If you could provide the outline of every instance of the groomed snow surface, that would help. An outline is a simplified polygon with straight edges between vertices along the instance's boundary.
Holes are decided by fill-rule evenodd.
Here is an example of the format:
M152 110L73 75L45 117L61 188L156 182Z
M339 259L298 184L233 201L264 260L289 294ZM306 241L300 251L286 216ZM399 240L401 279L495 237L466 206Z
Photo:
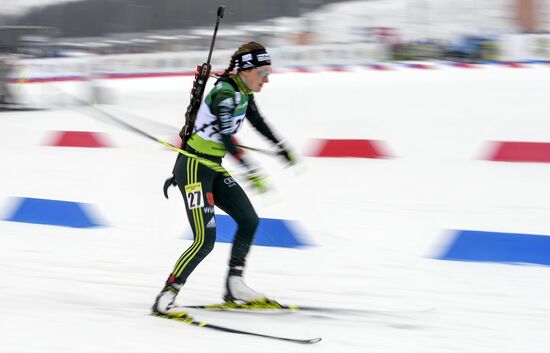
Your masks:
M457 229L550 235L550 164L486 162L489 141L549 141L550 131L549 109L550 67L516 69L488 67L472 69L458 69L333 72L276 74L257 97L260 108L273 127L302 155L299 167L284 170L280 161L260 154L251 155L270 176L274 191L266 195L249 194L261 217L298 220L303 235L312 246L301 249L254 247L249 257L246 278L249 285L284 303L367 310L361 314L251 314L190 311L198 320L256 332L299 338L323 337L322 342L310 346L213 331L149 316L150 306L178 257L191 244L182 198L174 188L166 201L160 187L172 168L175 154L160 145L124 130L83 107L75 107L64 92L83 96L84 83L37 83L14 87L30 102L49 110L30 112L4 112L0 114L0 215L3 220L13 211L15 197L26 197L83 202L103 227L81 229L0 221L0 351L6 353L299 352L470 353L547 353L550 346L550 271L549 267L437 260ZM191 77L114 80L97 83L108 88L116 104L102 108L163 139L173 139L184 119ZM230 246L219 242L206 260L196 269L177 299L181 304L208 304L220 302ZM382 141L392 159L308 158L311 138L373 139ZM113 148L90 148L49 147L53 130L104 132ZM248 124L238 136L243 144L269 148ZM235 170L236 165L227 160L227 168Z

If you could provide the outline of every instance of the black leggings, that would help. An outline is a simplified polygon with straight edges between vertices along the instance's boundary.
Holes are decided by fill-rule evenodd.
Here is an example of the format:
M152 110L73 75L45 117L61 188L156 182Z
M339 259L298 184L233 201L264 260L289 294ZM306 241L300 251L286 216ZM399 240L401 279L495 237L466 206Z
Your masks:
M176 164L174 173L176 181L184 199L187 214L193 233L194 240L190 247L180 256L176 263L168 281L170 283L183 284L196 267L213 249L216 238L216 227L214 215L214 204L225 212L235 220L238 227L233 243L229 267L244 266L258 223L258 217L247 195L238 183L230 176L224 176L223 174L201 164L195 159L181 155ZM220 164L222 158L216 158L212 160Z

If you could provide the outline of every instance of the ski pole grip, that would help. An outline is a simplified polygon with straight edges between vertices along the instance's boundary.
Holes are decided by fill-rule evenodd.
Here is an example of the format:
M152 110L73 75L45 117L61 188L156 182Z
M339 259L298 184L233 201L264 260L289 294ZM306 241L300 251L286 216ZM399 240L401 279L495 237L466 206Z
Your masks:
M224 15L225 5L220 5L222 6L219 6L217 11L217 15L219 18L223 18Z

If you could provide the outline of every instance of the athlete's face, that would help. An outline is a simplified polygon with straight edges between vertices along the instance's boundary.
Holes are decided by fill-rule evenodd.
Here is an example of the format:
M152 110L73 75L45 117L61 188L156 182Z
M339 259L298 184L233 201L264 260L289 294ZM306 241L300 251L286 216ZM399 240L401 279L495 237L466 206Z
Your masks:
M240 76L250 89L255 92L260 92L262 88L265 83L269 82L269 76L272 71L271 65L263 66L249 70L243 71L240 72Z

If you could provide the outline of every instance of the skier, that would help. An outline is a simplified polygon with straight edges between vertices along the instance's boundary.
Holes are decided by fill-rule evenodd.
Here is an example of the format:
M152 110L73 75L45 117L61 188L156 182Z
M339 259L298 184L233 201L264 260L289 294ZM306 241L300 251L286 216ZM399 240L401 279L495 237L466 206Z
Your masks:
M152 308L153 313L174 316L186 316L185 309L174 304L176 296L194 269L213 249L216 237L216 226L214 214L214 205L223 210L236 221L238 228L233 242L226 281L224 300L230 302L261 305L273 302L264 295L255 291L246 285L243 279L243 272L246 260L258 223L258 217L249 199L239 184L229 174L216 171L198 162L196 158L179 154L174 170L174 174L167 185L176 183L185 201L186 211L194 236L194 242L178 259L163 288L158 295ZM280 138L276 137L259 112L254 100L254 92L260 92L264 84L268 82L272 71L270 58L264 46L256 42L248 42L240 47L232 56L229 65L204 100L199 108L191 137L184 144L184 150L197 156L220 164L228 151L247 171L247 180L260 192L266 191L265 180L259 171L239 153L231 137L239 131L246 117L255 129L276 146L278 152L289 165L295 164L295 159Z

